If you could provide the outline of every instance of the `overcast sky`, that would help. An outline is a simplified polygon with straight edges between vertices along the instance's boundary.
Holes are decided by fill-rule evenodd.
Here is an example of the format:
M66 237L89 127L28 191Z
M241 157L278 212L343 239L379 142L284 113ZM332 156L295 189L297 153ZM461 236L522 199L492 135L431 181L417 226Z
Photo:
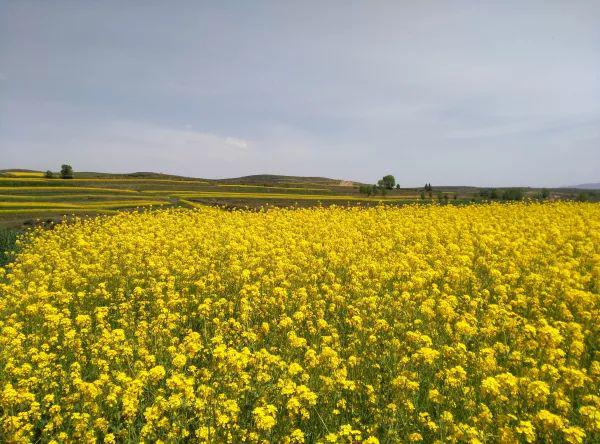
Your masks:
M440 184L552 186L600 181L600 1L343 1L175 1L0 0L0 168L58 169L61 163L70 162L75 170L120 172L153 171L212 178L264 173L323 176L372 182L391 172L402 185Z

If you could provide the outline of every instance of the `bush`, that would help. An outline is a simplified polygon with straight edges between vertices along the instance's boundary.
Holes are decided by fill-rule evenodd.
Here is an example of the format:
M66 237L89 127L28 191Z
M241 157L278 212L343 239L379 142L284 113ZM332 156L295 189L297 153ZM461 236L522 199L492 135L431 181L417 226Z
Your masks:
M511 188L509 189L505 189L502 193L502 200L509 201L518 201L523 200L524 197L524 193L522 189L516 188Z

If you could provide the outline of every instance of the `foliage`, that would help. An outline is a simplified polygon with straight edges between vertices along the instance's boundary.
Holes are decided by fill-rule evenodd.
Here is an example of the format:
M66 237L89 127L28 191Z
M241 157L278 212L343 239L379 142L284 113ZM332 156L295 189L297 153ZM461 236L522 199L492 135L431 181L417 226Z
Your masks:
M17 231L9 228L0 228L0 266L2 266L9 262L11 258L12 253L16 247L17 235Z
M396 183L393 175L387 175L378 181L378 186L385 189L389 190L393 189Z
M519 201L523 199L524 197L524 192L522 189L518 188L509 188L504 190L503 190L501 195L501 199L507 201Z
M365 195L370 196L375 193L373 193L374 185L362 184L359 187L359 193Z
M588 193L584 192L579 192L577 196L577 200L580 202L584 202L588 201L589 198Z
M44 177L48 179L50 179L54 178L54 174L53 173L51 170L47 170L45 173Z
M61 165L61 170L60 175L62 179L72 179L74 178L74 174L73 170L71 166L66 164Z
M384 197L386 194L386 188L375 185L360 185L359 189L359 193L364 194L368 196L373 196L379 194L383 195Z
M226 211L210 208L132 213L75 221L47 231L34 231L7 270L0 269L0 442L116 442L361 442L600 442L600 364L598 350L600 307L600 205L566 202L464 206L415 205L399 208Z

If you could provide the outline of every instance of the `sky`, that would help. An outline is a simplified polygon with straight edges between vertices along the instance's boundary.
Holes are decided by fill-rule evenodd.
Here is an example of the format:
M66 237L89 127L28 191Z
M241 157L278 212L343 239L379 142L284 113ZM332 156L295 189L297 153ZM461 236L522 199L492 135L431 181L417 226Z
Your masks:
M600 1L302 1L184 1L0 0L0 168L59 169L61 164L70 163L76 171L134 172L151 171L215 179L261 173L328 177L373 182L385 174L393 174L402 186L418 186L426 182L442 185L507 186L557 186L600 181Z

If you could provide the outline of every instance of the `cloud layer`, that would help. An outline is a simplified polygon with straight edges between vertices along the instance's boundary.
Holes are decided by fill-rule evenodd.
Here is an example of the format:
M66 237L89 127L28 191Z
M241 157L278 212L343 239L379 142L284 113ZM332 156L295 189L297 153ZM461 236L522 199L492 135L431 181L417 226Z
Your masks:
M385 173L395 174L403 185L431 183L486 185L558 185L600 180L600 3L594 2L333 2L219 2L211 5L199 2L56 1L51 3L34 1L0 3L0 167L50 168L69 160L78 170L128 171L151 170L205 177L223 177L257 173L319 175L370 181Z

